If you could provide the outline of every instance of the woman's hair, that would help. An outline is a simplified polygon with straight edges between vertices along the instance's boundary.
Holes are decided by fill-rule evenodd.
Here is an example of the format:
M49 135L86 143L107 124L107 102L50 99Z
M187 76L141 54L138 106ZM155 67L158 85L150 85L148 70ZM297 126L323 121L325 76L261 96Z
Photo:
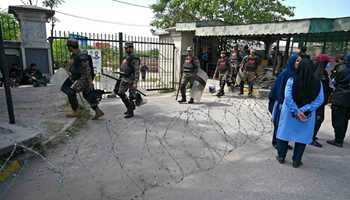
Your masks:
M296 76L294 77L293 90L293 98L295 102L299 108L305 105L310 103L316 99L319 94L320 88L320 80L319 76L314 72L316 68L313 63L309 58L304 57L301 62L300 62L297 70L296 71Z

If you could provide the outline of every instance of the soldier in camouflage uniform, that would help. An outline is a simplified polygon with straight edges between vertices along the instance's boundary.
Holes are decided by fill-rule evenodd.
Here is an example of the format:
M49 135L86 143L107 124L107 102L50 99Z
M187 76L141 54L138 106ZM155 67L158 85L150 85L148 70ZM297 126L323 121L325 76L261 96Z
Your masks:
M232 84L231 86L232 88L235 87L236 83L236 79L239 69L240 64L242 60L242 56L240 50L239 52L238 46L239 45L235 44L230 57L229 60L230 62L232 75L231 76ZM237 85L239 84L238 82Z
M231 77L232 73L230 64L225 51L221 51L220 57L217 63L217 66L214 75L215 78L219 78L220 84L220 89L218 93L217 94L218 97L220 97L224 95L224 89L226 82L229 86L231 83Z
M188 83L192 83L194 79L195 74L197 73L200 67L200 62L198 58L194 56L193 55L193 51L192 47L188 47L187 50L188 54L183 65L182 72L182 78L180 88L182 99L179 101L177 102L182 103L186 102L186 87ZM187 102L191 104L194 103L194 99L192 97L189 102Z
M83 96L87 101L95 112L93 119L97 119L104 115L102 111L98 106L98 101L96 97L93 93L94 89L92 78L91 66L89 64L89 55L80 51L78 41L75 39L69 39L67 42L67 46L71 54L70 60L68 68L68 72L69 76L63 84L61 89L67 96L73 112L67 114L67 117L79 117L79 111L78 113L79 106L77 97L77 93L82 92Z
M243 95L244 91L244 83L247 82L249 86L249 96L252 96L253 90L254 82L257 76L257 70L259 63L259 59L257 55L256 54L254 49L251 49L249 55L245 56L241 64L241 65L238 76L237 77L237 82L241 83L240 84L240 95Z
M126 94L127 91L129 91L129 96L133 96L136 92L137 87L137 83L139 79L139 71L140 59L133 53L134 51L133 43L129 42L125 42L125 50L127 54L127 55L122 62L122 64L120 68L121 76L121 81L118 89L117 90L117 94L125 105L127 109L127 111L123 114L125 114L125 118L130 118L134 116L134 112L135 106L133 102Z

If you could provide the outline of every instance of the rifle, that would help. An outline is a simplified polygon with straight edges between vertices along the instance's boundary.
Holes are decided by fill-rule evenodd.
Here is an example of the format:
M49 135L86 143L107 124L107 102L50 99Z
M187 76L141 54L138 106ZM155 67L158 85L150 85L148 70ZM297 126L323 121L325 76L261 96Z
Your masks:
M107 77L117 81L118 82L119 81L120 83L121 79L119 76L118 78L108 74L106 74L102 72L102 76L103 75ZM144 96L148 96L147 95L140 91L141 90L135 89L136 91ZM127 75L125 73L121 72L113 72L113 73L121 75Z

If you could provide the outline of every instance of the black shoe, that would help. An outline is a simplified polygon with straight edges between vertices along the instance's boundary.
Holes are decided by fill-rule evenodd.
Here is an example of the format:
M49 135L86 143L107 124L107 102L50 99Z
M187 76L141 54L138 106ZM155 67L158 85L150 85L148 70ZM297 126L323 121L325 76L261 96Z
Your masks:
M131 112L127 112L127 114L123 117L126 118L132 118L134 115L133 111L129 111Z
M304 164L300 161L293 161L293 165L292 163L293 168L298 168L302 165Z
M244 95L244 88L240 87L240 90L239 95Z
M341 148L343 147L343 144L341 143L339 143L334 140L327 140L326 142L331 145Z
M284 164L285 162L285 158L277 156L276 155L276 159L280 164Z
M288 145L288 150L293 150L293 147L290 145Z
M185 103L186 101L186 99L182 99L177 102L179 103Z
M322 146L318 141L314 140L313 141L311 144L312 145L319 148L322 148Z
M224 93L220 92L215 95L218 97L224 96Z
M195 103L194 102L194 99L192 97L188 103L191 104Z

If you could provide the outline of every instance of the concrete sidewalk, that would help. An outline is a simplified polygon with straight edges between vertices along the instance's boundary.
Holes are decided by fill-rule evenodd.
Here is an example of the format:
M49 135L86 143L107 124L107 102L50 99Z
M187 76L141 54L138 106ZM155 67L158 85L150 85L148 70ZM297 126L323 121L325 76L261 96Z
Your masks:
M8 124L8 116L6 103L4 89L0 87L0 155L8 152L15 143L23 143L31 145L35 142L43 141L53 137L57 134L61 132L74 122L75 119L66 118L64 114L64 109L66 101L66 97L61 93L57 87L50 85L52 86L33 88L35 87L27 87L13 88L11 89L15 115L16 120L16 124L12 125Z

